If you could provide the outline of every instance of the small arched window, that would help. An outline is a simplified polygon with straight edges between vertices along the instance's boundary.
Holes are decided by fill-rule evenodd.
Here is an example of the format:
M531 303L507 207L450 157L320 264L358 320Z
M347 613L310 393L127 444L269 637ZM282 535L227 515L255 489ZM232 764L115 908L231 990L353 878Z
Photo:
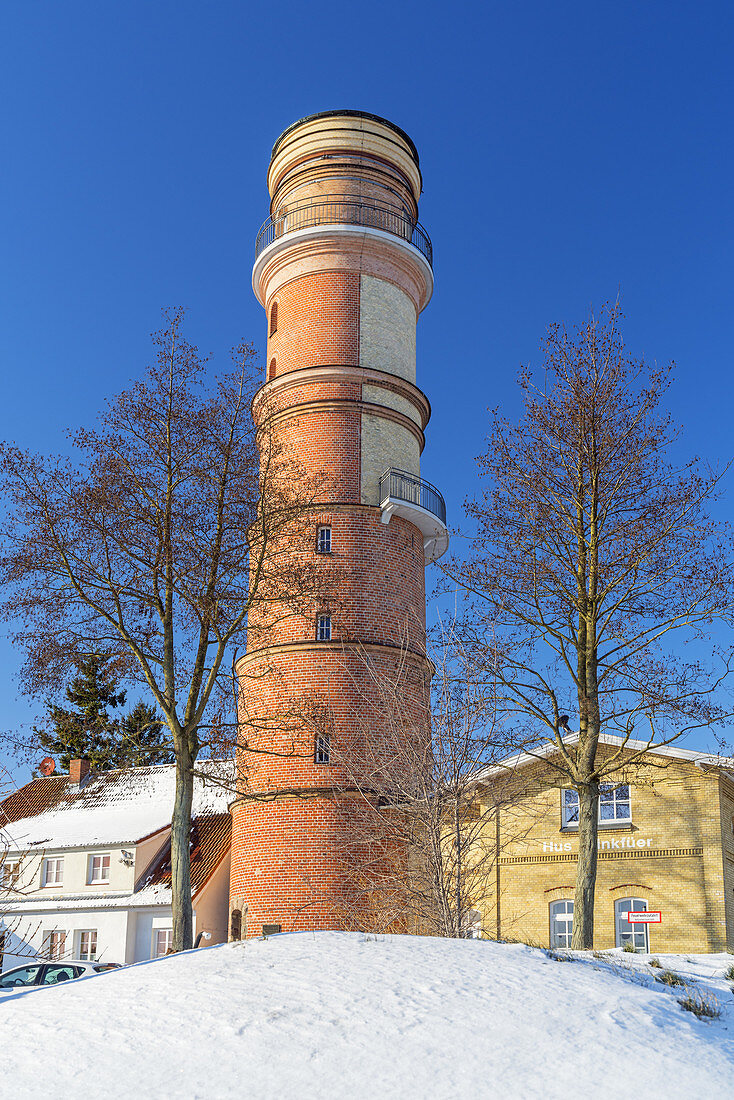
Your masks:
M561 899L550 904L550 947L570 948L572 938L574 901L570 899Z
M276 360L274 357L270 362L268 373L268 378L269 380L275 377L276 371Z
M270 320L269 335L272 336L277 332L278 318L278 304L277 301L272 304L270 312Z
M317 527L317 538L316 549L318 553L327 554L331 553L331 526L325 525Z
M242 922L242 914L240 909L234 909L231 911L230 926L230 939L233 941L237 941L241 940Z
M325 765L330 763L331 737L329 733L323 732L318 732L315 737L314 761L317 764Z
M317 617L316 628L316 641L330 641L332 634L331 616L328 614L322 614Z

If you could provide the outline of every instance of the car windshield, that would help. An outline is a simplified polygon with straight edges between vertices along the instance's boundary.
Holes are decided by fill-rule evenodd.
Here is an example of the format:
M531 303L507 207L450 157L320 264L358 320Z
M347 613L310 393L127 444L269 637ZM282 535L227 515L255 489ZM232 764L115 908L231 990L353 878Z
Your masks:
M10 971L0 977L0 990L5 990L18 987L31 986L35 983L37 977L40 970L40 966L37 965L33 966L21 967Z

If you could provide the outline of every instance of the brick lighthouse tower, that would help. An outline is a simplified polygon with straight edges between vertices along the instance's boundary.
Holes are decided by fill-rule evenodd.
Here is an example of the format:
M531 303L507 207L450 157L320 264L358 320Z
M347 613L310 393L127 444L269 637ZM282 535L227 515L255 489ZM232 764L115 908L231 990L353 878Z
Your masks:
M248 639L248 649L237 665L242 705L249 714L279 712L305 694L324 703L330 719L321 728L305 727L294 743L293 733L250 729L239 751L240 790L232 808L231 935L303 930L345 927L342 916L350 888L335 850L336 836L349 812L350 782L354 776L347 758L356 715L365 709L361 684L367 662L372 679L404 653L425 673L425 565L444 553L448 544L443 497L420 477L420 457L431 406L416 385L416 321L432 296L432 244L417 220L421 181L418 154L410 138L394 124L368 113L346 110L313 115L294 124L275 143L269 168L270 215L257 237L252 289L266 311L268 327L266 378L252 405L259 428L275 416L279 442L309 474L326 476L328 482L308 523L306 553L318 554L338 579L338 601L316 608L310 622L298 616L280 623L264 646L262 634ZM374 727L369 734L378 744L382 731Z

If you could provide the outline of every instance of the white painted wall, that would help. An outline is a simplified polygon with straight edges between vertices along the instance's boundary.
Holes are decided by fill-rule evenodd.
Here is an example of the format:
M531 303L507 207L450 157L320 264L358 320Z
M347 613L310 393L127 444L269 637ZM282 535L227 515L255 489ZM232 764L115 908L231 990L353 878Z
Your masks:
M15 917L11 914L4 914L3 922L10 932L1 968L6 970L41 952L44 933L53 930L66 931L66 958L78 957L78 933L83 930L97 930L97 960L105 962L122 963L134 961L126 956L128 909L112 910L61 911L52 909Z

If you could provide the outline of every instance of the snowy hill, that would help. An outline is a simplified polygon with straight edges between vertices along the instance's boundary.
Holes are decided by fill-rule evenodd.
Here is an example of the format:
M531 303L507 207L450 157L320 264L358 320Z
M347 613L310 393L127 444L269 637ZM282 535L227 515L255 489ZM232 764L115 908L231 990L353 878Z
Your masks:
M596 1097L730 1098L734 1091L734 996L723 972L734 962L732 955L661 959L662 964L696 979L696 987L719 997L721 1018L701 1021L678 1005L681 988L662 985L643 957L614 952L563 963L534 948L485 942L323 933L294 935L220 946L142 964L61 987L30 992L0 1004L3 1096L62 1098L253 1098L370 1097L433 1100L448 1098L578 1097L587 1089Z

